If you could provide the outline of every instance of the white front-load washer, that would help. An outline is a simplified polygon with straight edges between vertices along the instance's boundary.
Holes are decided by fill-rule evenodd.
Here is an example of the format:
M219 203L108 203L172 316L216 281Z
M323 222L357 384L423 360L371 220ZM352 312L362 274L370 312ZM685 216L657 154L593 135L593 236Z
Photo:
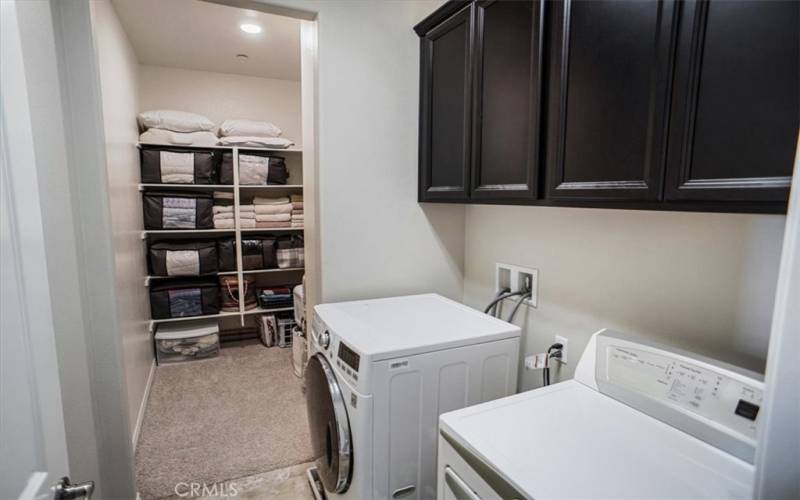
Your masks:
M438 416L442 413L513 394L516 389L520 328L435 294L420 295L319 305L315 307L311 331L311 351L305 374L309 422L318 473L329 497L345 499L426 499L436 497L436 479Z

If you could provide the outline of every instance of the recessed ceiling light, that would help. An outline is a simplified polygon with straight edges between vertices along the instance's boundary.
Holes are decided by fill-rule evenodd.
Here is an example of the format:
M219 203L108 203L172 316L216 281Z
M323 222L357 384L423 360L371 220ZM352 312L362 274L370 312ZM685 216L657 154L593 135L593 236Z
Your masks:
M240 29L244 32L250 34L257 34L262 32L262 27L258 25L249 23L245 23L240 25Z

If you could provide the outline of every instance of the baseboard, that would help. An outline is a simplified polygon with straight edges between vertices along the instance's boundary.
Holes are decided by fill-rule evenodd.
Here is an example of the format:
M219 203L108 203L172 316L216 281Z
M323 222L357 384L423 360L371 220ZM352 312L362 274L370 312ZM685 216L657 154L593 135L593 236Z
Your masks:
M141 428L151 387L153 380L156 367L156 361L153 360L148 376L145 389L142 398L138 412L137 418L132 437L132 446L134 453L136 449Z

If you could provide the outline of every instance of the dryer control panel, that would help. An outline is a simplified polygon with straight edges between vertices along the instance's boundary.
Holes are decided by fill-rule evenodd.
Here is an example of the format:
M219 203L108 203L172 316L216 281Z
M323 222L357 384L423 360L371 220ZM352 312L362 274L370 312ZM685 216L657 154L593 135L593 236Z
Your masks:
M759 411L763 394L763 383L758 375L736 367L687 352L646 343L610 333L597 336L596 379L600 391L644 412L724 449L743 459L751 461L754 453Z

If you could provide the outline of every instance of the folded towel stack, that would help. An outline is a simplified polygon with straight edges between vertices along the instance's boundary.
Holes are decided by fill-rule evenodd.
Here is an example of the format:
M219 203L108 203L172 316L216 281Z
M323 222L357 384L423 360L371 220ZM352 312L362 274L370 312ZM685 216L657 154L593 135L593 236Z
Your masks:
M213 207L213 215L214 227L217 229L234 229L235 225L234 216L234 207L231 205L215 205Z
M290 199L292 208L291 213L291 227L296 228L300 228L304 227L304 210L303 199L302 195L291 195Z
M232 205L215 205L213 207L213 217L215 229L235 229L235 211ZM256 215L253 205L241 205L239 208L240 228L256 228Z
M253 201L255 225L258 228L288 228L292 227L292 205L288 197L269 198L263 197L255 197Z

